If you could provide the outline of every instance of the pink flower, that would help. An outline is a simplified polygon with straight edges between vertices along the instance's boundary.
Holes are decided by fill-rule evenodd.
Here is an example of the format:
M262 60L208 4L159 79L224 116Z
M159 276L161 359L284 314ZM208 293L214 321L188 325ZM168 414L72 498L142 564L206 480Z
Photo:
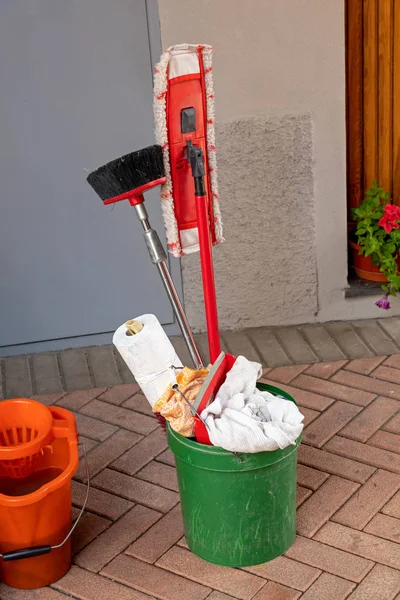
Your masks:
M388 293L386 293L380 300L375 303L377 307L381 308L385 310L389 310L391 307L390 303L388 299Z
M400 227L399 220L400 222L400 207L391 204L387 204L384 210L384 214L380 220L379 219L378 225L383 227L386 232L389 233L394 229L399 229Z

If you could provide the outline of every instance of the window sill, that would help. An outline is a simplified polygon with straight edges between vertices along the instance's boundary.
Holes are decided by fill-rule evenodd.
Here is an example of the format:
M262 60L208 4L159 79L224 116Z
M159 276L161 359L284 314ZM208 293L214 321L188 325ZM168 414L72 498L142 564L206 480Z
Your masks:
M359 278L354 274L350 272L348 281L349 287L345 291L345 298L351 298L373 296L382 295L381 283L376 282L372 282L364 280Z

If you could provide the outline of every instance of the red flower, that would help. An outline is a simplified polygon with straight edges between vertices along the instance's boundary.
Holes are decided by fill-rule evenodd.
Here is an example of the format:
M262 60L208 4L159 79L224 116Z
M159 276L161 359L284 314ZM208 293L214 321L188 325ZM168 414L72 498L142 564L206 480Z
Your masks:
M390 233L392 229L399 229L400 227L399 220L400 222L400 207L389 204L387 204L384 210L384 214L377 224L380 226L382 226L387 233Z

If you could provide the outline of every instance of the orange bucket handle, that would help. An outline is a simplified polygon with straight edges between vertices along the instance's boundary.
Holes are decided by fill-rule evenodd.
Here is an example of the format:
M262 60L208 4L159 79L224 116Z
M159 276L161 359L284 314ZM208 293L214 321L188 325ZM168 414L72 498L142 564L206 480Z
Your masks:
M5 562L35 557L50 553L50 552L63 546L68 540L77 526L86 508L90 487L90 479L87 456L86 447L84 443L80 442L83 446L87 483L86 496L81 511L72 527L67 535L61 543L53 546L49 545L37 546L28 548L24 548L8 552L0 555L0 558ZM57 425L52 428L55 434L55 437L65 437L65 428L60 420L56 419ZM69 426L67 432L70 433ZM64 421L68 425L68 421Z
M53 419L53 424L51 430L54 437L56 439L68 437L71 433L71 430L69 422L67 420Z
M55 439L56 438L62 438L67 437L72 434L76 434L76 427L75 422L73 416L67 410L57 406L49 407L52 417L53 417L51 431Z

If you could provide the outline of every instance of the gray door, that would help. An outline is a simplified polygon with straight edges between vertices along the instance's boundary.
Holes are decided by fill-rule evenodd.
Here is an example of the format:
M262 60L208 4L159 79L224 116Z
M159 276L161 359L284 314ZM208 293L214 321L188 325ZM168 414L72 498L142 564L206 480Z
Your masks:
M86 182L87 172L120 155L153 143L152 94L152 73L146 0L2 0L0 4L0 343L4 355L11 346L30 343L29 350L44 349L47 344L30 344L51 340L59 348L77 345L70 340L75 337L82 346L101 340L96 334L111 332L126 319L147 312L155 313L163 324L173 323L173 316L155 268L150 262L134 212L126 201L105 208ZM164 236L158 192L145 196L154 227ZM26 345L16 351L26 352Z

